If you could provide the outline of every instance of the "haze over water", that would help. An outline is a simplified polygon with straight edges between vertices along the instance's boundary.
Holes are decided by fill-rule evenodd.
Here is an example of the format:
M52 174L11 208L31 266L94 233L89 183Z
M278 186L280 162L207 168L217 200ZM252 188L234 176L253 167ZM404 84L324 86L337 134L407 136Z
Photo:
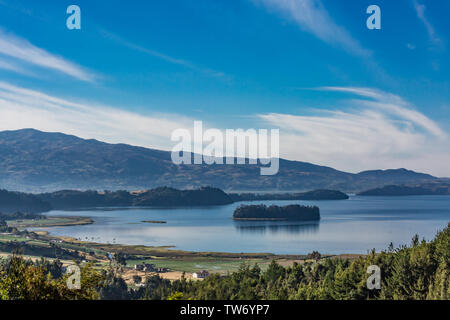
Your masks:
M89 225L45 228L52 235L63 235L96 242L156 246L173 246L177 249L193 251L240 252L267 252L281 254L306 254L314 250L324 253L334 254L349 253L367 253L369 249L385 250L392 241L395 247L402 244L410 244L412 237L416 234L427 240L432 239L438 230L442 230L450 220L450 196L365 197L352 195L349 200L329 201L258 201L254 203L285 205L293 203L320 206L321 220L315 223L285 222L269 222L233 221L231 217L235 208L241 204L251 202L242 202L224 206L195 208L146 208L100 209L76 211L51 211L48 215L88 216L93 218L96 223ZM142 220L164 220L166 224L143 223Z

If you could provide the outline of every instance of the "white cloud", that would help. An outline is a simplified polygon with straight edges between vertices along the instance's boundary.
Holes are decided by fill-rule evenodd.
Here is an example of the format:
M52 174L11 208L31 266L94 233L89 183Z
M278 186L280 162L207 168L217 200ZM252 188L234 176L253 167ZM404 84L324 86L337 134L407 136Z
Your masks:
M308 116L272 113L258 116L271 125L280 127L280 155L289 159L308 161L352 172L356 172L369 169L406 168L434 174L440 176L450 176L450 142L446 133L433 121L411 107L400 97L376 90L365 88L355 88L327 87L320 90L332 90L352 93L366 98L350 100L351 108L347 111L323 111L315 116Z
M279 12L294 20L302 29L311 33L323 41L337 46L341 46L346 50L356 55L367 57L371 56L371 52L362 47L357 40L355 40L345 28L335 23L322 4L320 0L253 0L257 3L262 3L268 8Z
M414 9L415 9L418 18L421 20L425 27L427 31L429 37L432 42L436 45L442 46L442 42L439 36L437 35L435 30L433 26L430 22L425 15L426 6L422 4L420 4L417 0L413 0Z
M438 137L444 137L445 134L436 123L418 111L414 110L414 107L400 97L399 96L383 92L378 90L367 88L343 87L323 87L323 90L347 92L374 99L374 101L358 100L360 104L375 108L384 109L384 111L410 121L416 125L421 127Z
M319 90L331 90L355 94L361 98L349 100L350 106L344 111L322 111L313 116L306 116L275 113L258 115L258 119L262 119L265 125L259 128L275 127L280 128L280 155L285 158L331 166L341 170L356 172L369 169L406 168L429 173L440 176L450 176L450 144L447 134L433 121L409 105L400 97L380 91L366 88L324 87ZM43 131L62 132L85 138L92 138L111 143L125 143L146 147L169 150L176 144L169 140L174 129L184 128L191 131L194 120L177 115L164 115L160 114L144 115L94 103L81 103L63 99L40 92L15 86L4 82L0 82L0 130L13 130L25 128L35 128Z
M25 75L32 75L31 73L20 66L12 62L4 60L0 60L0 69L6 70Z
M169 149L174 143L170 141L172 131L179 128L192 126L193 121L178 115L163 115L159 114L148 116L141 115L116 108L94 104L79 103L51 96L44 93L15 86L4 82L0 82L0 130L13 130L25 128L33 128L44 131L61 132L78 136L87 139L92 138L111 143L126 143L141 146L162 149Z
M97 77L96 75L75 64L36 46L32 44L28 41L15 35L8 33L0 29L0 54L2 54L27 63L41 67L57 71L83 81L94 82Z
M130 42L117 35L105 30L101 30L101 34L105 37L116 42L117 43L135 50L157 58L173 64L179 65L192 70L205 74L209 76L220 78L228 78L225 73L211 69L199 66L189 61L172 57L163 53L150 49L141 46Z

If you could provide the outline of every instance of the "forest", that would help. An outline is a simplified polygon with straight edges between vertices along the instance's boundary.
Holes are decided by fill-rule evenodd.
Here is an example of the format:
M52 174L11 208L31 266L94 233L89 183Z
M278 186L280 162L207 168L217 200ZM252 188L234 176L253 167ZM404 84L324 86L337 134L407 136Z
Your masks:
M234 202L245 201L284 200L344 200L349 198L347 194L334 190L317 190L301 193L269 193L265 194L247 193L225 193L222 189L211 187L202 187L194 189L181 190L169 187L159 187L150 190L134 191L119 190L115 191L79 190L63 190L47 193L33 194L0 190L0 212L13 213L20 211L26 213L40 213L57 209L72 209L102 207L135 207L155 206L178 207L222 205L230 204Z
M253 201L276 200L344 200L349 199L348 195L340 191L334 190L319 189L311 191L299 193L260 193L262 194L254 193L230 193L229 195L233 200L234 202L243 201Z
M88 190L84 191L74 190L62 190L49 193L33 194L0 190L0 212L9 213L14 213L18 211L25 213L40 213L56 209L70 209L100 207L120 207L143 206L165 206L169 207L180 206L199 206L220 205L229 204L233 202L229 195L220 189L211 187L203 187L196 189L182 190L166 187L160 187L154 189L132 192L123 190L113 191L104 191Z
M316 206L291 205L281 206L272 205L270 206L263 205L241 205L234 210L233 219L238 220L294 220L299 221L316 220L320 220L320 209Z
M14 192L5 190L0 190L0 212L7 214L14 213L20 211L26 213L36 213L48 211L52 208L49 203L41 199L36 195L18 192Z
M26 260L16 253L0 265L0 299L26 300L57 299L122 299L182 300L187 299L210 300L240 300L244 299L257 300L302 300L306 299L319 300L364 300L368 299L387 300L416 300L435 299L448 300L450 296L449 264L450 260L450 230L448 225L444 230L440 231L432 241L420 240L418 236L414 236L409 246L404 245L394 249L392 243L386 250L378 253L372 251L367 255L352 260L331 258L321 259L320 254L311 255L312 259L305 263L284 267L274 262L264 271L257 265L242 264L239 270L225 276L214 274L201 281L183 279L172 281L163 279L156 275L146 277L140 287L130 288L121 277L117 276L116 267L101 271L95 269L88 263L81 266L81 290L69 290L66 285L67 277L60 262L56 259L52 262L42 259L34 262ZM366 269L373 264L381 269L381 289L368 290L366 282L369 275Z

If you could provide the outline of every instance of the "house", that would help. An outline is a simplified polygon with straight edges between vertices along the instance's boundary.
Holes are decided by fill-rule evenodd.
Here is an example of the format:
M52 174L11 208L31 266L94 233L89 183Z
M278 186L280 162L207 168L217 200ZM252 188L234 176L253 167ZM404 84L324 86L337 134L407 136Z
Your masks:
M145 263L141 264L138 264L134 266L134 269L138 271L150 272L163 273L167 272L170 270L167 268L161 267L157 267L153 264L150 264Z
M201 270L203 271L193 273L193 278L199 279L203 279L208 277L210 275L208 271L204 270Z
M150 264L144 263L143 264L139 264L134 266L134 269L139 271L150 272L157 272L157 269L154 264Z

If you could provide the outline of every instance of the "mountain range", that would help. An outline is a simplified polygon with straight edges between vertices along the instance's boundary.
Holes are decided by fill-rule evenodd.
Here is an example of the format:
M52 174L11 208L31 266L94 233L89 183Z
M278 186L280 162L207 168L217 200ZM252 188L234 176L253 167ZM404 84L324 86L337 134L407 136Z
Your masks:
M31 192L47 192L64 189L95 190L141 190L164 186L182 189L197 188L201 186L213 186L229 191L305 191L317 189L332 189L352 193L380 187L387 185L435 182L440 180L433 176L404 169L377 170L365 171L356 174L341 171L328 167L305 162L280 159L278 175L270 176L261 176L259 167L255 165L176 165L172 163L170 152L122 144L111 144L92 139L82 139L68 134L44 132L32 129L23 129L12 131L0 131L0 189Z

